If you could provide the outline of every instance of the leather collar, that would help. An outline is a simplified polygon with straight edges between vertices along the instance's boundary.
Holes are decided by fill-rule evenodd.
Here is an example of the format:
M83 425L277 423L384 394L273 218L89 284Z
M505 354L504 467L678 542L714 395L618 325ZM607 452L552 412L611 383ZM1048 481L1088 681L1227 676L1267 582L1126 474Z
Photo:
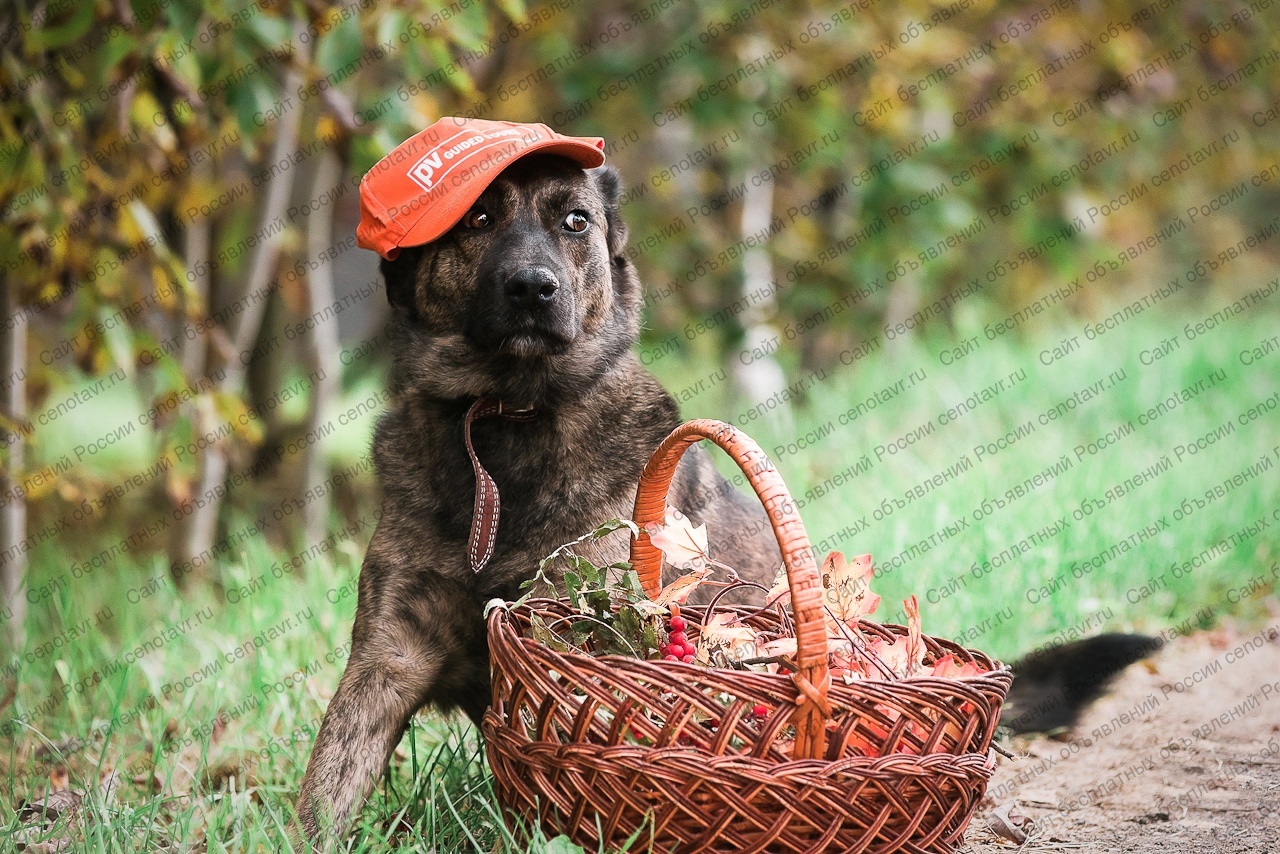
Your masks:
M501 509L499 492L496 484L476 455L472 442L471 431L474 422L487 417L500 417L517 421L530 421L538 414L533 407L516 408L505 406L498 398L485 397L477 400L468 410L464 422L464 436L467 452L472 464L476 481L476 489L472 523L468 543L468 561L473 572L478 574L487 564L493 554Z

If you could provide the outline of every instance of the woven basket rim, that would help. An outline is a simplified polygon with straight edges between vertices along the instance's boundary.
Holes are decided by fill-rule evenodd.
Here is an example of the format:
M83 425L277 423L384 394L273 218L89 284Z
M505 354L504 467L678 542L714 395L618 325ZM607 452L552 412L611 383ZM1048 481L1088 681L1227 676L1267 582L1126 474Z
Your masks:
M921 684L941 682L959 682L964 683L989 680L993 674L1010 673L1011 669L1009 665L976 648L966 647L953 640L922 633L922 638L940 645L950 644L956 646L971 657L980 656L990 661L996 666L979 674L943 677L931 675L916 675L894 679L880 678L864 678L848 683L833 678L832 686L840 685L848 687L859 683L886 684ZM748 672L758 676L784 676L763 671L738 671L734 669L659 659L648 659L616 653L594 655L571 647L565 652L555 651L560 655L571 655L599 660L693 669L697 671L712 671L716 673L739 673ZM534 613L539 611L528 603L507 602L504 607L494 608L489 619L502 621L504 627L512 627L508 617L519 609ZM517 631L515 639L518 643L542 647L546 645ZM893 623L881 623L869 620L860 620L886 629L908 631L908 627ZM582 610L573 608L560 600L543 600L560 603L566 610L585 616L595 616Z

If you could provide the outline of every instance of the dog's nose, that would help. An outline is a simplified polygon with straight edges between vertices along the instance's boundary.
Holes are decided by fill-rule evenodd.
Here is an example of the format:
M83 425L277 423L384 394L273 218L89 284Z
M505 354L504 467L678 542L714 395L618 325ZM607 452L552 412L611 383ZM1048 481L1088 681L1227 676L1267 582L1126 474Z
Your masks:
M551 271L541 267L530 267L517 272L508 279L505 285L505 295L516 306L525 309L535 309L548 306L553 302L560 285L556 277Z

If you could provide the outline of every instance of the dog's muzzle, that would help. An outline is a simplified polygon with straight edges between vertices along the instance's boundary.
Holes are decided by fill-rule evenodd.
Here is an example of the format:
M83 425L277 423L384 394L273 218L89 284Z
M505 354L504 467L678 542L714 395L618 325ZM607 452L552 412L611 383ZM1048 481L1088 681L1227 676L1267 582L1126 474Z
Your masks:
M532 311L542 310L551 307L560 288L560 284L556 276L548 268L534 266L522 269L513 274L504 284L504 293L509 302L517 308Z

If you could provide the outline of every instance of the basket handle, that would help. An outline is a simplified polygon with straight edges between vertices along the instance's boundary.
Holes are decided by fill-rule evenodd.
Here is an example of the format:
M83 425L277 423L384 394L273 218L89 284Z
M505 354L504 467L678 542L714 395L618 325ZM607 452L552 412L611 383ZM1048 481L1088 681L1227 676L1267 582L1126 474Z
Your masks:
M797 508L774 465L755 441L729 424L709 419L698 419L679 426L658 446L639 479L633 517L640 530L631 545L630 560L647 595L654 597L661 589L661 551L652 543L645 525L664 522L667 494L682 455L694 444L706 438L724 450L742 470L765 508L781 550L788 577L797 639L797 671L792 677L798 691L797 700L795 759L820 758L825 750L825 723L831 712L827 697L830 681L827 663L827 640L821 579L812 549Z

